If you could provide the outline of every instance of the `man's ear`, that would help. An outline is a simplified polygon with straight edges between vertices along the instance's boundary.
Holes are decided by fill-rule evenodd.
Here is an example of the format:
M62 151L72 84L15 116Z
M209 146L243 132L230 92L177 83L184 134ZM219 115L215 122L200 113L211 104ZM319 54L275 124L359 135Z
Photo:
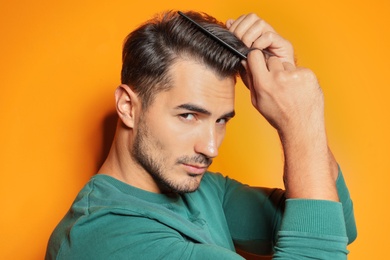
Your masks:
M139 109L140 101L138 96L128 85L122 84L115 90L116 107L117 113L119 117L122 121L127 127L132 128L134 127L135 117L136 113Z

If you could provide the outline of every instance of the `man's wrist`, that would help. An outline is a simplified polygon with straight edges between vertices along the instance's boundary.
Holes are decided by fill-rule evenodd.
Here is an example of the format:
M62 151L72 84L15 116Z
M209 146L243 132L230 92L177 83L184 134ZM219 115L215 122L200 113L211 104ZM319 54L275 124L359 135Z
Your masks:
M318 199L338 201L338 197L335 182L337 175L337 165L331 152L328 147L325 131L319 131L312 134L306 131L305 134L281 136L282 143L285 159L285 165L284 178L286 190L286 196L289 198L295 198Z

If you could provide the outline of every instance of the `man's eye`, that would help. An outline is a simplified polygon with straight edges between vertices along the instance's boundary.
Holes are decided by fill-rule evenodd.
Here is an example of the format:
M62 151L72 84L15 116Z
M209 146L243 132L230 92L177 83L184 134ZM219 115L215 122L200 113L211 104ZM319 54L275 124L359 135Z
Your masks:
M230 120L226 118L222 118L220 119L219 119L215 122L218 124L225 124Z
M195 115L191 113L183 113L185 114L180 114L180 117L186 120L191 121L189 120L193 120L195 119Z

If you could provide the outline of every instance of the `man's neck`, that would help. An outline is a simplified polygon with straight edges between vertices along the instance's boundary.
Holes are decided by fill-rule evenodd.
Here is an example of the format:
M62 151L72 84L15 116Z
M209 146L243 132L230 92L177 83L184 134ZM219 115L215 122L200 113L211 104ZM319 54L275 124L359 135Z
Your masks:
M97 173L102 174L108 175L119 180L137 188L156 193L161 193L161 190L151 175L141 166L133 159L127 145L129 144L128 140L122 140L116 135L114 139L113 144L108 155L106 159L100 168Z

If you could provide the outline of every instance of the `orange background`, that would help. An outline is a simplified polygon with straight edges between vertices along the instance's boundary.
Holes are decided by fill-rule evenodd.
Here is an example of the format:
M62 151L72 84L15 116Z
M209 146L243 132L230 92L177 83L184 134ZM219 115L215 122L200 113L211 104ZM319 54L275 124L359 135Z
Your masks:
M357 1L316 1L310 0L280 1L262 0L219 1L204 0L146 1L12 1L0 0L0 123L0 163L1 169L0 192L0 259L42 259L50 233L65 213L79 190L98 168L108 148L113 129L114 90L119 83L122 40L131 30L155 13L167 9L198 10L207 12L222 20L238 17L242 13L255 12L273 25L275 29L294 44L299 65L312 68L316 73L325 92L327 128L331 146L342 168L354 200L359 235L357 241L351 245L349 259L387 259L390 255L388 248L389 220L386 208L389 202L388 188L390 169L389 111L390 41L389 31L390 19L390 2L385 0ZM220 156L212 168L249 184L268 186L281 186L282 158L279 141L275 132L252 108L247 90L240 83L237 88L236 108L238 115L231 123L226 140L221 149Z

